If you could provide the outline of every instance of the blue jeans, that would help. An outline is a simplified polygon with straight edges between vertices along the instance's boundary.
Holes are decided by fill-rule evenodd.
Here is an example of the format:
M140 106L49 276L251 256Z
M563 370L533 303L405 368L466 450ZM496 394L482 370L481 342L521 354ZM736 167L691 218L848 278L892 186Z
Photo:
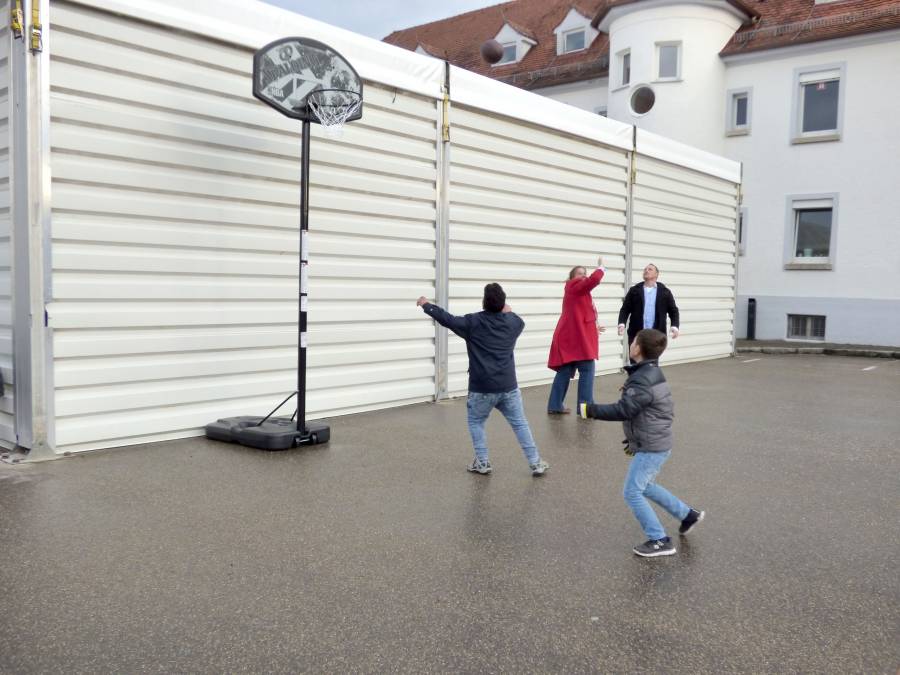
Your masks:
M624 482L623 497L639 522L648 539L654 540L663 539L667 535L656 514L647 500L653 501L678 520L682 520L688 515L690 508L675 496L653 481L670 455L671 451L663 452L637 452L632 459Z
M487 440L484 427L487 419L494 408L498 409L505 417L515 433L518 441L529 463L534 464L541 460L524 412L521 394L519 388L505 393L485 393L469 392L467 402L468 424L476 456L481 461L488 461Z
M584 360L566 364L559 368L552 384L548 404L548 411L562 411L565 407L564 403L570 380L577 369L579 373L578 390L578 403L593 403L593 387L595 371L595 360Z

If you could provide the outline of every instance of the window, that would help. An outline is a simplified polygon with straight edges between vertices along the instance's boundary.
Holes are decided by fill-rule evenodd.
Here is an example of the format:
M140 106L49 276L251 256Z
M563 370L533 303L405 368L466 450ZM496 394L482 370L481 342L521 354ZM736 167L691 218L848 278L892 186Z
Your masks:
M829 258L829 252L832 212L831 208L815 208L811 209L796 209L795 214L795 258Z
M585 49L586 38L584 29L580 29L578 30L570 31L564 35L564 51L565 53L577 51Z
M634 91L631 98L631 108L634 114L639 115L643 115L650 111L655 103L655 94L651 88L647 86L641 86Z
M631 65L631 59L630 50L626 50L618 53L618 62L619 84L621 86L626 86L630 83Z
M785 269L831 270L835 256L836 228L837 194L825 195L788 197L788 228L786 234Z
M747 207L741 207L738 212L737 229L738 250L738 254L742 256L745 254L746 248L748 217L748 211Z
M796 143L835 140L840 140L842 121L844 65L815 69L799 69L795 71L794 114L792 142Z
M657 43L657 76L659 80L675 80L680 78L680 43Z
M503 56L499 62L496 65L504 64L514 62L517 60L517 46L515 42L510 44L503 44Z
M726 135L732 136L749 134L750 130L751 98L751 88L739 90L730 90L728 94Z
M571 5L565 17L553 30L556 43L556 54L561 55L588 49L599 34L597 30L591 27L591 18Z
M789 314L787 336L790 339L803 339L824 341L825 337L825 326L826 316L804 315L793 315Z

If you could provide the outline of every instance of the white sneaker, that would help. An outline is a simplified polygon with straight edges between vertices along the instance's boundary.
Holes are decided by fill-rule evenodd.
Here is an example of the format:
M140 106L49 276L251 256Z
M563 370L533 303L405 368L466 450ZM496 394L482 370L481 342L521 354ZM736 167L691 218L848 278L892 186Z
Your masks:
M467 471L484 475L490 474L492 471L492 467L489 461L482 462L477 457L472 460L474 461L466 467Z
M533 476L542 476L550 467L548 463L540 459L537 463L529 465Z

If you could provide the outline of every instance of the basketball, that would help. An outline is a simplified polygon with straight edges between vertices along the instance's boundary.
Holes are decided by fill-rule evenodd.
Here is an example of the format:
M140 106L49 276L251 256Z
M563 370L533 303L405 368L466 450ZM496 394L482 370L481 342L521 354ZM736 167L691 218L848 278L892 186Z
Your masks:
M500 61L503 57L504 48L497 40L492 39L482 43L480 50L482 58L484 61L490 64L494 64Z

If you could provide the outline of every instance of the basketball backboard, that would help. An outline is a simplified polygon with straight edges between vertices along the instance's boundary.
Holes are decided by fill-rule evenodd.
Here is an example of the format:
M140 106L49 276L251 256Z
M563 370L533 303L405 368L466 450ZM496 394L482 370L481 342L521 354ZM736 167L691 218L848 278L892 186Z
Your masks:
M332 104L341 104L355 100L361 101L363 84L354 68L336 51L323 43L308 38L292 37L275 41L258 50L254 55L253 76L253 95L288 117L319 123L319 119L310 110L307 103L307 96L314 91L327 90L328 101ZM360 119L363 113L360 104L345 121Z

